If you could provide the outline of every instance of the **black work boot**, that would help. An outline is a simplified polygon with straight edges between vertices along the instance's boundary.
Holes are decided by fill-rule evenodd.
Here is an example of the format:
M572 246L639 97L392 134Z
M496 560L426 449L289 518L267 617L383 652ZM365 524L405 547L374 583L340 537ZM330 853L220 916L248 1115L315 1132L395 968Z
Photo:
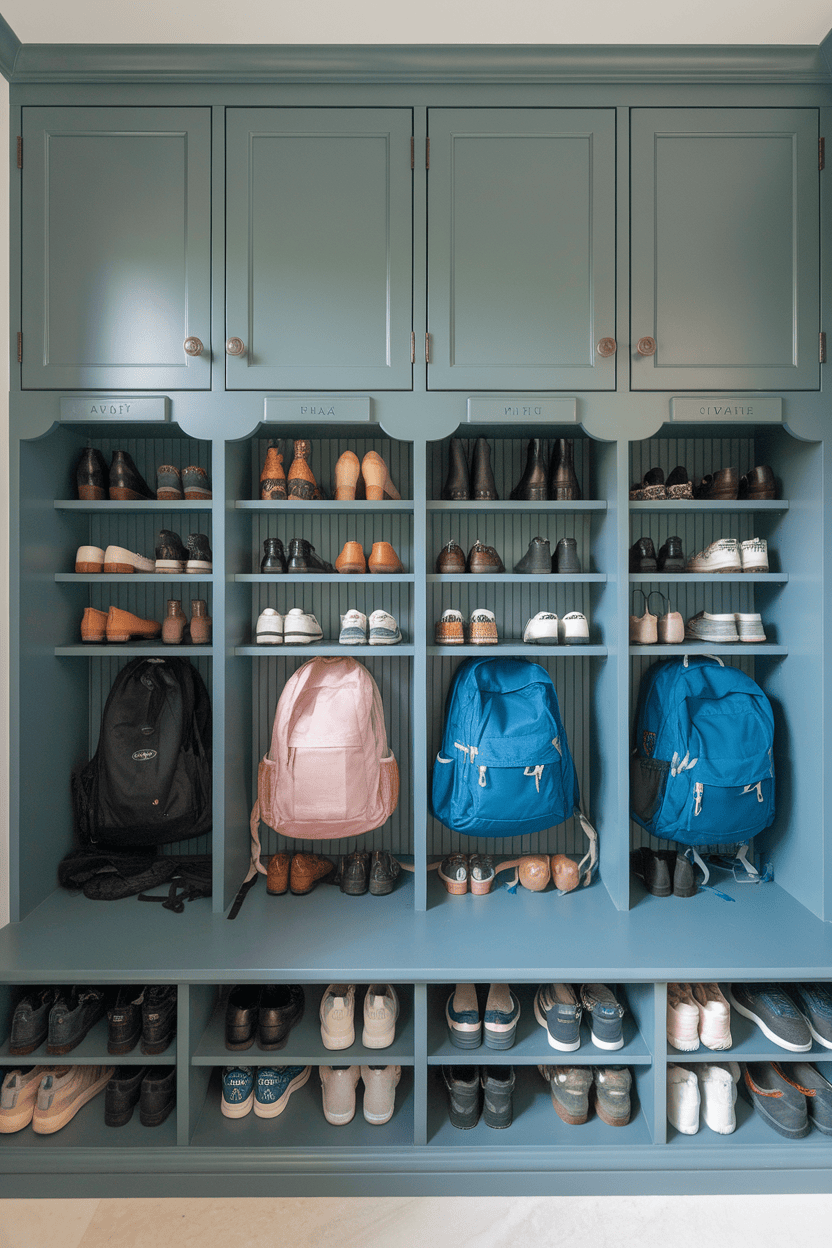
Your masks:
M652 539L648 537L642 537L630 548L629 557L629 571L636 573L645 573L657 570L657 557Z
M150 488L139 472L131 456L125 451L115 450L113 454L109 470L109 496L111 500L122 501L140 501L144 499L156 499L156 492Z
M510 499L521 501L546 501L548 488L547 481L547 465L542 440L538 438L534 438L529 441L528 447L526 468L520 480L511 492Z
M655 851L647 847L642 847L631 852L631 870L642 879L648 892L661 898L672 894L677 855L672 849Z
M42 1044L47 1037L50 1011L59 999L60 991L57 987L34 988L19 999L13 1014L9 1044L9 1050L12 1055L27 1055Z
M493 501L499 498L490 462L490 447L486 439L480 437L476 440L473 457L471 475L471 492L474 500L487 501Z
M487 1126L498 1129L510 1127L512 1120L512 1096L515 1080L514 1067L496 1066L485 1066L482 1071L481 1081L484 1095L483 1104L483 1120Z
M392 894L395 882L401 870L400 865L389 851L375 850L372 854L370 870L369 889L370 894L376 896Z
M553 444L549 478L548 498L552 501L572 501L581 499L581 492L574 468L574 442L570 439L556 439Z
M450 501L465 501L470 499L470 479L467 458L464 445L459 438L451 438L449 448L449 469L445 484L442 491L442 499Z
M284 547L280 538L268 538L263 540L264 552L260 566L260 573L285 573L287 569L287 561Z
M94 448L88 447L81 452L76 468L76 482L78 498L83 501L102 501L108 499L108 473L105 459L100 451Z
M291 539L289 549L288 572L306 572L335 573L336 569L329 563L319 557L311 543L304 539Z
M449 1118L452 1125L459 1129L469 1129L475 1127L479 1119L481 1103L480 1080L480 1068L476 1066L442 1066L443 1077L449 1096Z
M153 1055L163 1053L177 1032L177 989L175 985L162 986L149 986L145 989L141 1003L142 1035L141 1049L144 1054Z
M141 1126L150 1127L157 1126L164 1122L174 1108L176 1101L176 1067L172 1065L164 1067L152 1066L141 1081L139 1108Z
M142 1033L142 1023L141 1000L143 989L134 987L119 989L115 1001L107 1010L108 1026L107 1050L109 1054L118 1055L126 1054L134 1048Z
M661 547L658 554L658 570L668 573L677 573L685 571L686 566L681 539L677 536L669 536Z
M538 536L531 539L527 552L514 566L515 573L538 575L549 574L552 570L552 559L549 540Z

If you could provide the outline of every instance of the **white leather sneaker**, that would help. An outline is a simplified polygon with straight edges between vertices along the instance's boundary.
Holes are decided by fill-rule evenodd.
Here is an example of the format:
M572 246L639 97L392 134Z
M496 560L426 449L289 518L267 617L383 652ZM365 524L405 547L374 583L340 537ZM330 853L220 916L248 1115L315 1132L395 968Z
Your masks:
M341 628L339 636L339 644L347 645L366 644L367 640L368 623L366 615L356 609L349 609L345 615L341 616Z
M667 1004L666 1033L669 1044L674 1048L684 1052L697 1050L700 1044L699 1033L699 1007L691 992L690 985L685 983L669 983L667 987Z
M322 998L319 1011L322 1041L327 1050L338 1050L350 1047L354 1042L355 1036L354 1021L355 985L333 985L328 986Z
M688 561L687 568L688 572L703 573L738 573L743 571L743 565L739 541L733 538L723 538L713 542L702 551L691 557Z
M735 1062L702 1064L697 1069L701 1101L701 1112L706 1125L713 1131L720 1134L730 1134L736 1129L736 1116L735 1107L737 1096L737 1086L740 1076L740 1065Z
M574 611L562 617L559 626L561 644L572 645L583 645L588 644L589 638L588 622L586 616L580 612Z
M702 1044L712 1050L722 1050L732 1047L732 1040L730 1028L730 1005L716 983L700 983L692 985L692 994L699 1010L699 1037Z
M393 985L370 985L364 998L362 1044L367 1048L378 1049L387 1048L393 1043L399 1010L399 1003L396 991Z
M323 1110L326 1120L333 1125L346 1125L354 1117L356 1105L356 1087L360 1077L360 1066L332 1067L320 1066L319 1071L322 1088Z
M559 618L556 614L542 611L538 613L527 622L523 635L523 642L529 644L536 644L557 645L559 640L558 633Z
M275 608L265 608L259 616L256 623L255 638L256 644L267 644L274 645L283 644L284 636L284 621L282 616Z
M767 540L754 537L741 543L741 559L743 572L751 572L764 573L769 571L769 566L767 548Z
M401 1066L361 1066L361 1075L364 1085L363 1112L365 1120L372 1125L382 1125L390 1120L393 1114L395 1105L395 1090L401 1076Z
M323 636L321 627L313 614L304 612L299 608L291 608L284 618L284 643L289 644L307 644L321 640Z
M402 636L396 619L386 611L378 609L369 616L369 645L388 645L399 644L402 640Z
M699 1116L701 1096L696 1074L678 1065L670 1064L667 1069L667 1119L681 1134L697 1134L699 1127Z

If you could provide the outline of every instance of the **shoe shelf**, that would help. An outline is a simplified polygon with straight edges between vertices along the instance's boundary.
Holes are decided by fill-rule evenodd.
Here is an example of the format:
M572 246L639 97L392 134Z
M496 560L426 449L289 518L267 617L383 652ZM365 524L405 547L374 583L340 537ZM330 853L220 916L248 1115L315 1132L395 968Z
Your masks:
M428 656L452 657L456 655L464 657L475 656L486 657L490 654L497 655L513 655L531 658L535 655L550 655L560 657L605 657L608 652L606 647L601 645L542 645L535 643L524 643L519 638L515 641L507 641L499 642L495 645L470 644L442 646L428 645L426 649Z
M698 641L675 644L661 643L640 645L636 644L630 646L629 651L631 656L647 655L654 656L668 656L690 654L728 655L737 657L752 656L786 656L789 652L788 646L771 643L754 643L736 642L721 644Z
M54 508L60 510L100 513L141 512L211 512L213 508L213 500L157 500L117 501L113 500L87 501L55 499Z
M390 658L413 657L416 651L413 644L400 643L391 645L341 645L336 642L315 642L308 644L294 645L280 644L276 645L262 644L243 645L234 647L233 654L240 657L277 658L284 656L302 656L306 658L312 658L317 656L356 655L368 658Z
M69 1053L57 1056L49 1054L45 1042L28 1055L23 1056L10 1054L8 1035L0 1047L0 1067L11 1068L17 1066L46 1065L174 1065L177 1060L177 1042L175 1036L163 1054L145 1055L141 1050L139 1041L128 1054L114 1055L107 1052L107 1020L105 1016L95 1024L81 1042Z
M146 583L164 585L184 585L202 583L213 583L215 576L211 573L184 573L178 574L156 573L134 573L127 574L107 574L99 573L89 574L67 573L55 573L55 582L84 583L95 585L118 584L139 584Z
M212 645L168 644L155 641L143 643L139 642L128 644L85 643L56 646L53 654L62 657L77 657L98 658L158 656L210 657L214 653Z
M789 500L731 500L727 501L666 499L653 501L629 501L629 512L703 513L714 512L743 514L759 512L782 513L789 511Z
M606 583L608 578L606 573L553 573L536 575L507 573L478 574L471 573L453 574L428 574L425 579L429 583L490 584L498 577L499 583L521 584L540 583L546 584L581 583Z
M489 513L508 512L532 513L542 515L562 513L581 513L593 511L607 511L607 500L548 501L543 502L487 500L467 501L428 500L425 504L427 511L433 511Z
M108 1151L130 1150L131 1163L135 1167L137 1157L152 1155L163 1170L166 1165L159 1150L174 1149L177 1143L177 1111L176 1106L159 1126L147 1127L140 1123L138 1103L130 1120L118 1128L110 1127L104 1121L104 1111L106 1091L102 1090L81 1108L66 1125L53 1133L44 1135L35 1132L31 1125L13 1133L0 1135L0 1155L8 1162L8 1152L25 1149L21 1168L25 1172L32 1165L31 1150L43 1149L50 1155L49 1170L58 1162L51 1154L60 1152L62 1164L77 1168L79 1156L84 1157L87 1150ZM51 1065L66 1063L67 1059L51 1059ZM94 1063L112 1065L115 1059L109 1058L106 1063ZM97 1168L102 1163L96 1160L91 1163ZM45 1175L39 1174L39 1183L43 1183Z
M785 1151L794 1163L799 1157L803 1166L818 1165L824 1170L829 1166L832 1137L821 1132L813 1125L808 1135L795 1139L784 1138L765 1122L756 1112L742 1091L738 1090L735 1112L737 1125L734 1131L724 1135L709 1129L700 1111L700 1123L698 1132L691 1134L681 1133L668 1121L666 1146L674 1152L689 1148L693 1165L701 1164L699 1159L705 1151L712 1149L718 1153L715 1165L737 1165L737 1153L748 1148L757 1155L743 1164L760 1165L759 1158L763 1150L774 1148Z
M722 574L688 573L672 573L654 572L652 573L629 573L629 582L636 584L658 582L671 585L675 583L692 584L712 584L716 585L728 583L743 584L786 584L789 579L788 573L783 572Z
M283 584L328 584L346 586L361 584L375 585L395 583L406 584L413 584L415 579L412 573L331 574L310 572L310 573L235 573L233 579L236 583L250 583L274 585L277 589Z
M268 501L252 500L237 500L234 504L235 509L242 511L273 513L287 513L337 514L356 515L367 512L391 515L413 513L415 503L411 500L387 500L375 501L359 500L337 501L327 500L305 501L289 499Z
M683 1064L700 1062L749 1061L755 1062L760 1061L776 1062L803 1061L807 1062L832 1061L832 1050L813 1040L811 1049L801 1053L787 1050L768 1038L753 1021L740 1014L738 1010L731 1005L730 1015L731 1047L723 1050L711 1050L701 1044L697 1050L691 1051L676 1050L668 1040L666 1050L668 1063ZM729 984L724 982L719 986L727 998Z

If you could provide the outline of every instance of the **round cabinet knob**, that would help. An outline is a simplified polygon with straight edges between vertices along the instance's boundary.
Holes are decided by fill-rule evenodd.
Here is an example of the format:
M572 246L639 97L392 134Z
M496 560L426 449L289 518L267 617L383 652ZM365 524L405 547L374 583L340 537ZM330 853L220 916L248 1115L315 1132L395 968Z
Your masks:
M240 356L244 354L246 349L243 340L238 337L229 337L226 342L226 353L231 356Z
M596 350L599 355L603 357L609 357L615 354L617 349L617 344L615 338L603 337L597 344Z
M643 356L651 356L656 353L657 345L656 340L648 335L639 339L637 343L637 352Z
M191 357L198 357L204 349L202 341L196 336L186 338L183 344L184 351Z

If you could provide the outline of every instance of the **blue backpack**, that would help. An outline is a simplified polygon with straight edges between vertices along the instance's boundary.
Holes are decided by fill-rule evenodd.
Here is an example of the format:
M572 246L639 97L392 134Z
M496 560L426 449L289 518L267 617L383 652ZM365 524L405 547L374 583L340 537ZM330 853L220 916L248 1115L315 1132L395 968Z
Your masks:
M635 746L631 760L630 804L632 818L653 836L701 848L726 843L743 845L773 823L775 810L773 751L774 719L768 697L749 675L706 656L687 656L654 664L642 678L635 725Z
M590 866L583 883L588 883L596 858L597 835L580 810L579 786L560 714L557 694L546 670L539 663L513 658L487 659L466 659L457 670L448 696L442 745L433 767L432 802L434 816L451 830L473 836L512 837L539 832L557 825L576 814L590 839Z

